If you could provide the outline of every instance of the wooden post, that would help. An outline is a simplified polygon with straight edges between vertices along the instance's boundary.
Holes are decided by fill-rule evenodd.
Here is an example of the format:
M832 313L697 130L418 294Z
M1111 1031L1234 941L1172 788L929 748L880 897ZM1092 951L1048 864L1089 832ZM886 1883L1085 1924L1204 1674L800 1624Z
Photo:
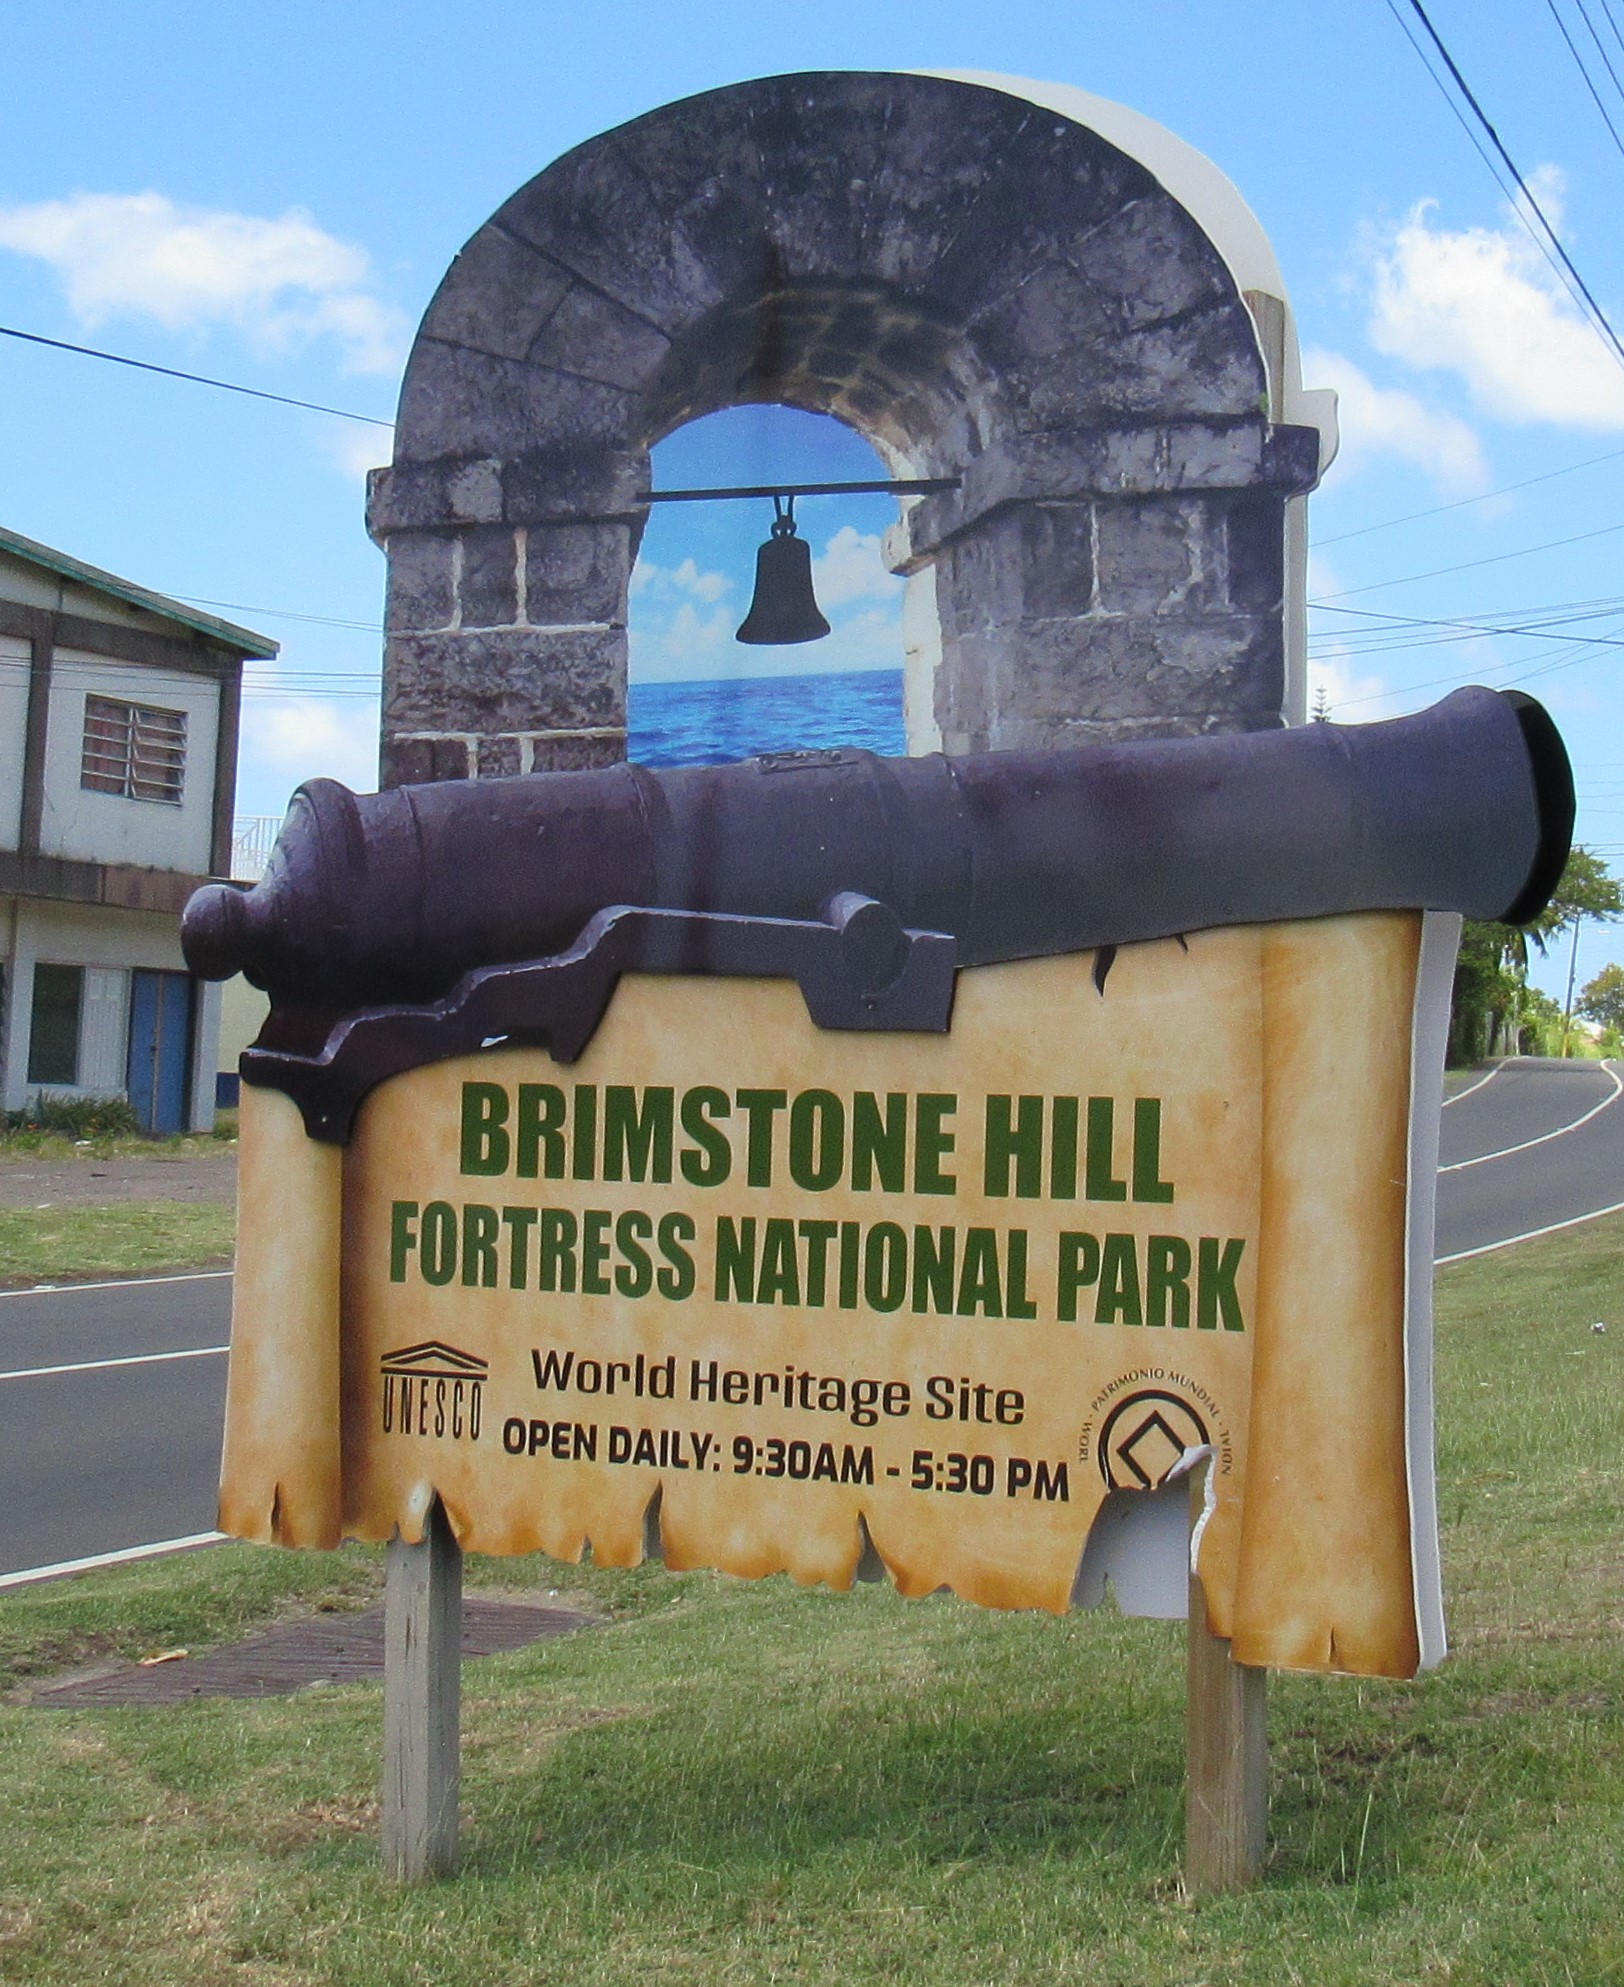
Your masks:
M1190 1577L1187 1659L1187 1780L1185 1888L1192 1897L1239 1888L1255 1881L1261 1870L1267 1843L1267 1671L1234 1662L1228 1641L1209 1631L1203 1585L1193 1572ZM1192 1526L1202 1513L1207 1462L1192 1474Z
M388 1549L385 1607L385 1676L382 1847L386 1873L399 1882L417 1882L451 1873L457 1861L460 1775L460 1658L462 1595L462 1552L436 1498L421 1545L394 1539Z

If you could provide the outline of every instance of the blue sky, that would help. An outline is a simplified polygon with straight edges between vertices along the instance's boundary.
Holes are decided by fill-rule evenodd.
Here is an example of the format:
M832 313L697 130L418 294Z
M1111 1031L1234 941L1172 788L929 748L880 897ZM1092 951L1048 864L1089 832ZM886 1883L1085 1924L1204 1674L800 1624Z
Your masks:
M942 0L931 9L620 0L613 6L278 1L277 7L13 3L6 31L6 144L0 155L0 322L388 419L409 334L455 250L515 188L573 143L670 99L749 76L803 68L980 68L1073 83L1152 115L1209 154L1238 185L1273 238L1298 315L1307 383L1340 388L1345 452L1311 507L1316 668L1337 716L1354 721L1424 704L1462 680L1525 684L1551 704L1579 766L1582 837L1624 870L1624 646L1624 370L1568 304L1382 0L1006 0L997 9ZM275 813L298 779L323 771L366 785L372 750L383 562L361 529L362 470L387 452L386 430L265 405L0 339L0 517L13 528L266 631L285 645L248 697L241 811ZM1435 0L1433 17L1609 314L1624 325L1623 156L1541 0ZM650 528L634 608L634 665L643 675L713 675L745 658L731 638L766 517L668 506ZM895 662L895 595L874 556L885 501L803 506L837 640L791 657L829 667ZM863 445L804 422L735 416L667 443L658 470L664 482L863 473ZM1556 0L1623 132L1624 115L1573 0ZM1622 77L1621 0L1585 0ZM1579 978L1624 955L1624 935L1586 932ZM1429 622L1543 622L1541 634L1473 637Z

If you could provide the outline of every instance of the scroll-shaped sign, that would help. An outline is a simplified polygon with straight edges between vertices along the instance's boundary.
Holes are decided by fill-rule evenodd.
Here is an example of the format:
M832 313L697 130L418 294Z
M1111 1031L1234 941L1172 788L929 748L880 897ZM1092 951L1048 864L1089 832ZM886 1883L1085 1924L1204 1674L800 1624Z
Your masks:
M1194 1450L1214 1458L1197 1553L1212 1626L1242 1663L1408 1676L1444 1649L1432 1488L1429 1314L1438 1093L1457 920L1443 913L1532 916L1562 868L1573 812L1565 755L1539 706L1477 690L1391 724L949 762L816 754L659 775L627 768L351 796L325 782L302 792L262 885L193 899L186 943L199 970L246 969L274 995L268 1029L244 1060L240 1239L220 1523L236 1535L302 1545L420 1535L436 1495L465 1548L632 1565L656 1542L669 1564L842 1585L883 1569L907 1595L949 1587L982 1605L1058 1609L1098 1596L1104 1566L1135 1607L1134 1553L1166 1533L1135 1523Z

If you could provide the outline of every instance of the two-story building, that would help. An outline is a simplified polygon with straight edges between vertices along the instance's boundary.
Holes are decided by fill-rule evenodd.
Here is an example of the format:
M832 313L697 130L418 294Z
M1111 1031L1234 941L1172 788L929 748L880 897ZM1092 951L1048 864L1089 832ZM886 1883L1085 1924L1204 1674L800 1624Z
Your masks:
M213 1116L221 992L188 976L179 945L180 914L189 894L210 876L229 876L243 660L272 658L277 643L0 528L0 1107L17 1111L37 1098L126 1096L144 1127L157 1133L208 1128Z

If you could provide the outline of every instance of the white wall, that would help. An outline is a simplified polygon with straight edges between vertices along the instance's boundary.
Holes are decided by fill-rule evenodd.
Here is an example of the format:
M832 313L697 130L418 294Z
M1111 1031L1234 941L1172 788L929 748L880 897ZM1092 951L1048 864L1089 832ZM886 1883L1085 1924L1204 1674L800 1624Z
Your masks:
M0 849L15 849L19 846L24 755L30 657L30 644L17 638L0 635Z
M129 969L185 970L176 917L32 899L0 901L0 952L6 953L7 997L4 1031L0 1038L4 1084L0 1109L21 1109L36 1086L28 1085L26 1047L35 961L101 969L87 974L81 1018L80 1083L72 1088L51 1085L51 1095L78 1096L121 1094L124 1088ZM206 989L198 1014L194 1063L203 1065L193 1084L194 1125L201 1130L211 1125L219 1008L217 989ZM114 1011L115 988L121 990L123 1005Z
M49 711L41 850L45 854L106 863L120 863L206 875L210 870L214 778L219 710L219 684L206 678L110 661L80 651L59 649L54 653ZM80 779L86 697L92 693L188 713L184 795L180 804L130 799L83 789Z

